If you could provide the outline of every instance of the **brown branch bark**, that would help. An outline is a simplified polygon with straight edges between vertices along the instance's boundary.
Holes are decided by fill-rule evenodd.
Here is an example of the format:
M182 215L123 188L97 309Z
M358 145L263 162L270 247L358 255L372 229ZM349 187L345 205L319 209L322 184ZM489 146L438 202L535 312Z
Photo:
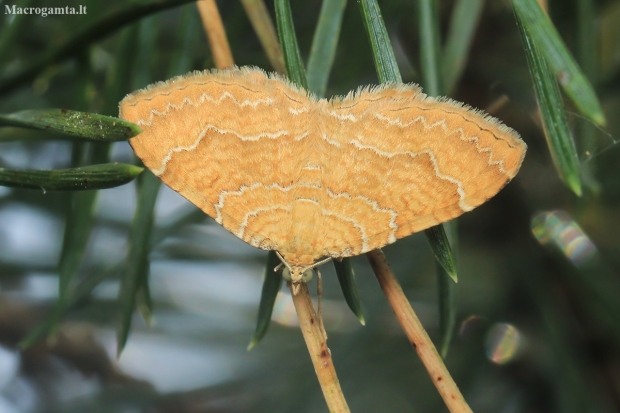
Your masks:
M305 341L328 407L331 413L349 413L350 411L341 389L339 382L331 356L331 352L327 346L326 337L314 309L308 289L305 283L294 284L290 282L288 284L292 294L293 300L300 323L300 327Z
M366 254L380 285L393 309L398 320L410 341L426 368L432 380L451 413L473 413L444 364L440 356L410 304L387 262L382 250L378 249Z

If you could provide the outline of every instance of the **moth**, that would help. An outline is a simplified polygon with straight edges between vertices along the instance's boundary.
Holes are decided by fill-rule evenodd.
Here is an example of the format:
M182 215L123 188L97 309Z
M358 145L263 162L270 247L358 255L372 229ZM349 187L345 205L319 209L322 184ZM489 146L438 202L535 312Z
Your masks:
M277 252L293 282L301 282L306 272L329 259L358 255L394 242L399 239L454 218L473 209L492 197L518 173L526 151L526 145L514 130L482 112L450 99L428 97L414 84L391 84L363 87L343 97L321 99L276 74L268 74L257 68L241 68L196 72L154 84L130 94L120 102L120 117L139 125L144 131L129 141L135 153L156 176L242 240L256 247Z

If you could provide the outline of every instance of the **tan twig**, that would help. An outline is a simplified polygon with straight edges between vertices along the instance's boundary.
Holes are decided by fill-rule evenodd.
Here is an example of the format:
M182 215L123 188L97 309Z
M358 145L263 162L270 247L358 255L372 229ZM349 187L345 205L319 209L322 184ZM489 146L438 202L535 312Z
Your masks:
M346 413L350 412L346 401L342 392L336 372L332 361L331 354L313 306L307 285L304 283L295 284L288 282L289 289L291 290L293 300L300 323L300 327L303 335L329 410L332 413Z
M222 21L215 0L200 0L196 2L207 37L209 41L215 64L218 69L225 69L234 66L234 60L229 45Z
M281 74L286 74L286 68L283 55L275 28L266 6L263 0L241 0L250 21L269 60L271 65L275 71Z
M421 359L450 412L455 413L471 413L472 411L466 402L444 364L436 349L415 313L388 264L384 254L381 250L377 249L366 254L380 285L393 309L400 324Z

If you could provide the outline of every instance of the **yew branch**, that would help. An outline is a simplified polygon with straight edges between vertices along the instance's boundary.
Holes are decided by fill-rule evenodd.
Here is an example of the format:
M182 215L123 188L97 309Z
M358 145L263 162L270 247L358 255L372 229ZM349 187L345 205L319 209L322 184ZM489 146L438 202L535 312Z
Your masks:
M303 283L294 284L290 282L288 284L292 294L293 300L300 323L300 327L305 341L328 407L331 413L349 413L350 411L341 389L337 375L332 361L331 354L326 342L326 338L313 306L307 285Z
M451 413L473 413L444 364L440 356L410 304L388 264L384 254L379 248L366 254L379 283L395 313L398 320L410 341L426 368L432 380Z

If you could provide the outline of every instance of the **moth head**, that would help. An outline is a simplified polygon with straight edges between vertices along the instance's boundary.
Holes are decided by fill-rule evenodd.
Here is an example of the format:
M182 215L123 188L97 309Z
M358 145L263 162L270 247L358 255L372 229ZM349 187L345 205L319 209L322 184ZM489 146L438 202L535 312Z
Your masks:
M295 283L302 283L300 282L306 283L312 280L313 276L313 268L308 268L293 266L290 268L287 266L285 266L282 271L282 275L285 280Z

